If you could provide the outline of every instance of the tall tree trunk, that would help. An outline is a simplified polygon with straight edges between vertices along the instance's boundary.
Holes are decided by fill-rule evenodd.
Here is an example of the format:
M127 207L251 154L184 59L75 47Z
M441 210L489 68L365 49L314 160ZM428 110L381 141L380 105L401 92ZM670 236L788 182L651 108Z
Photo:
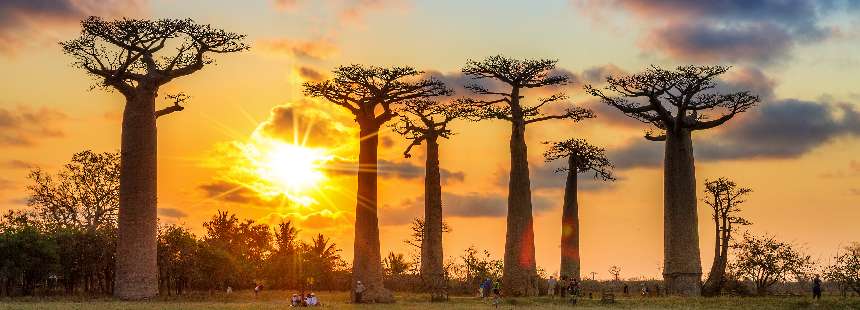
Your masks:
M158 295L156 233L157 213L156 204L157 186L156 182L157 160L157 139L155 109L156 89L139 86L140 90L127 100L122 120L120 196L116 258L116 279L115 296L121 299L143 299Z
M721 253L723 237L724 235L720 219L722 218L719 207L717 207L714 216L715 233L714 252L714 256L710 271L707 279L703 285L702 290L702 296L715 296L720 294L722 287L724 274L724 270L722 261L724 257Z
M673 294L689 296L699 296L701 292L701 268L697 220L696 184L692 140L690 131L686 129L667 131L667 136L665 148L664 177L664 278L668 294Z
M390 302L394 301L392 293L384 288L381 260L377 208L377 164L378 126L374 125L360 124L360 141L355 230L352 291L354 295L356 281L361 281L367 290L363 293L363 301Z
M504 271L502 289L507 296L532 296L537 295L537 279L535 258L534 235L527 148L524 136L525 124L523 119L512 121L512 132L510 141L511 161L511 168L509 182L506 242L505 241Z
M427 137L426 142L425 206L424 233L421 246L421 275L431 294L431 301L441 301L446 299L443 260L442 233L442 219L441 180L439 164L439 145L436 137Z
M577 164L572 156L569 159L569 169L566 182L562 218L561 251L560 276L565 276L580 280L580 269L579 230L577 179L578 172L576 168Z

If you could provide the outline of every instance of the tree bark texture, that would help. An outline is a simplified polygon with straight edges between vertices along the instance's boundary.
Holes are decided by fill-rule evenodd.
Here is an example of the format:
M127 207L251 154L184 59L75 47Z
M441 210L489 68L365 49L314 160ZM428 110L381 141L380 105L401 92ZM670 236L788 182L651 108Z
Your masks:
M564 196L562 219L561 248L560 276L566 276L580 281L580 270L579 229L577 181L577 174L576 163L573 157L570 157Z
M446 299L446 292L443 262L442 231L442 219L441 180L439 164L439 146L435 137L427 137L426 142L425 207L424 232L421 248L421 274L424 281L431 294L431 301L441 301Z
M157 244L156 238L157 234L157 136L155 110L156 89L141 86L135 94L127 99L122 120L121 149L120 199L118 219L118 234L116 256L116 280L114 293L117 298L134 300L151 298L158 294Z
M380 302L384 303L393 302L393 296L391 292L384 288L381 260L377 208L377 164L378 126L372 125L360 124L360 140L356 214L355 222L354 251L352 291L354 295L356 282L361 281L366 289L363 294L362 298L364 302Z
M511 167L509 183L507 226L504 261L504 272L502 284L502 291L509 296L537 296L537 278L535 257L534 234L527 149L525 138L525 123L520 119L512 122L512 132L510 141L511 161Z
M668 294L691 296L699 296L701 292L701 267L697 220L696 181L691 133L686 128L667 132L665 147L664 176L664 269L663 274Z

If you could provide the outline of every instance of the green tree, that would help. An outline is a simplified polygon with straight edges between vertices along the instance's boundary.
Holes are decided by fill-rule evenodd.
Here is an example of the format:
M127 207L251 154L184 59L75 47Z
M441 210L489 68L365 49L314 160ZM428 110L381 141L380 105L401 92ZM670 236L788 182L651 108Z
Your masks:
M840 250L834 258L833 264L827 267L825 271L825 277L829 280L838 283L842 290L844 296L848 290L853 290L856 294L860 295L860 243L854 242Z
M174 290L177 295L182 295L183 291L187 290L189 284L192 279L196 263L198 244L197 238L185 227L173 224L160 225L158 237L158 255L159 275L160 285L170 296Z
M755 236L745 232L742 240L735 245L737 249L735 261L732 266L734 273L741 277L754 283L758 295L765 295L773 284L790 279L800 280L812 271L813 264L810 256L802 253L791 244L779 241L772 236Z

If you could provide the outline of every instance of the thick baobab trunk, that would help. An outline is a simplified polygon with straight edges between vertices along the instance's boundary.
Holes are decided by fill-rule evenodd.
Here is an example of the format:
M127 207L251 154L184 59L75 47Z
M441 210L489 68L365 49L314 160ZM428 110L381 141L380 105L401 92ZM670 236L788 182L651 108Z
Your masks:
M510 173L507 218L507 227L504 260L504 272L502 284L502 291L509 296L532 296L537 295L537 279L535 257L534 236L530 184L526 142L524 137L525 125L523 120L512 122L512 132L510 141L511 161L511 169Z
M446 293L443 263L441 182L439 163L439 145L434 137L427 137L426 143L425 207L424 232L421 248L421 275L426 286L431 292L431 301L441 301L446 299Z
M579 238L579 226L577 192L577 173L576 164L572 155L569 159L569 169L566 182L562 218L561 249L560 276L566 276L580 281L580 265Z
M360 137L359 161L355 226L352 291L354 295L356 282L361 281L366 289L362 297L362 302L393 302L393 296L391 292L384 288L381 260L379 232L377 210L377 164L378 126L361 124Z
M696 182L692 143L690 131L685 129L667 132L665 149L664 178L664 278L668 294L691 296L699 296L701 292L701 268L697 220Z
M157 166L157 139L155 109L156 89L142 86L137 93L127 98L122 121L121 150L120 199L118 219L118 230L116 256L116 278L114 294L121 299L145 299L158 295L158 277L156 240L157 228L157 208L156 204L157 186L156 178Z

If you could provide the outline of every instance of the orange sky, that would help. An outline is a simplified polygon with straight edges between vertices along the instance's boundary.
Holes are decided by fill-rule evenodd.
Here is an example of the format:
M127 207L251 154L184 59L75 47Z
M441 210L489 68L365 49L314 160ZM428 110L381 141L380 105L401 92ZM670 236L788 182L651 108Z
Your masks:
M825 264L838 247L860 238L860 94L856 89L860 68L857 8L825 8L826 1L796 1L790 10L777 10L757 1L743 2L747 11L763 13L754 20L727 7L701 8L691 4L673 6L670 19L635 1L582 2L561 0L527 4L513 1L396 1L392 0L306 1L255 1L240 5L224 1L112 1L107 5L59 0L54 8L0 3L0 156L0 209L24 207L27 167L38 166L54 172L78 150L117 151L122 100L120 94L88 89L92 83L55 44L77 35L76 21L87 15L161 17L187 17L248 35L251 52L217 57L217 64L162 87L161 94L184 91L193 97L185 111L159 119L159 205L162 222L184 223L199 234L202 222L220 209L273 224L286 216L300 222L304 239L319 231L332 236L347 257L351 257L355 178L347 174L334 175L324 185L314 204L300 208L261 200L253 191L241 190L214 197L232 188L224 150L234 143L252 143L252 134L266 134L268 129L292 128L294 114L302 131L313 120L308 142L315 147L335 148L344 161L357 156L352 119L337 107L303 98L300 84L341 64L410 65L455 79L464 61L501 53L515 57L559 58L559 66L576 77L566 90L574 103L594 108L599 118L573 125L562 120L529 127L527 133L534 191L537 263L551 273L558 270L560 222L563 177L548 173L560 163L543 164L543 141L580 137L607 148L612 159L619 163L619 180L612 185L584 182L580 198L583 271L607 278L609 265L622 266L622 277L656 277L662 258L662 178L660 146L640 139L646 127L583 96L581 87L608 73L635 72L651 64L667 66L691 63L728 64L735 66L724 83L754 90L764 98L760 108L718 129L694 135L699 185L707 178L728 177L754 190L742 214L754 223L748 230L796 242ZM452 126L457 134L441 144L441 165L450 175L444 187L447 220L454 231L444 236L446 256L458 256L471 244L501 257L504 244L504 208L508 159L508 125L494 120L474 124L459 120ZM414 158L404 159L401 153L408 142L388 131L382 133L380 212L383 251L405 252L409 219L421 216L423 148L413 150ZM712 236L708 209L700 204L700 225L703 265L710 266ZM292 136L276 130L268 133L291 141Z

